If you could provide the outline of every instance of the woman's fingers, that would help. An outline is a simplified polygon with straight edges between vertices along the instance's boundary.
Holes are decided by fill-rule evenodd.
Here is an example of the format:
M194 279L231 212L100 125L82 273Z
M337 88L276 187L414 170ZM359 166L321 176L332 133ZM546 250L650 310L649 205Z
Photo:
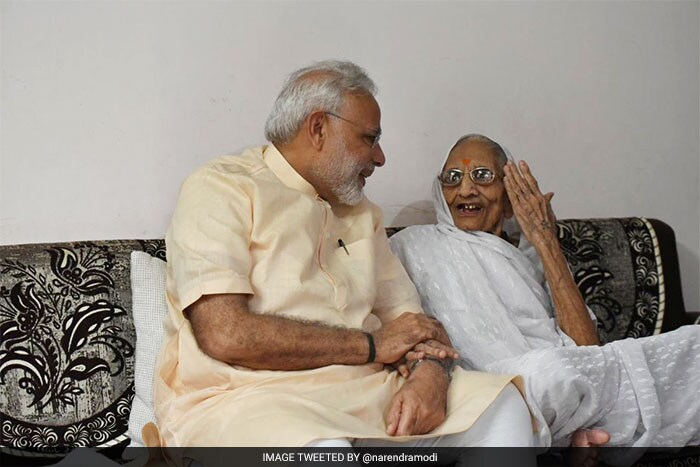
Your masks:
M459 356L456 350L450 346L448 346L436 340L431 339L417 345L413 350L421 350L427 355L442 359L446 358L450 358L454 359L459 358Z
M522 209L521 198L518 192L514 187L510 177L506 176L504 179L505 188L516 219L521 223Z
M538 183L536 179L532 174L530 170L529 166L523 159L519 163L523 178L525 182L528 186L530 191L535 194L541 194Z
M506 166L507 174L513 184L513 188L523 197L531 191L524 180L522 176L515 165L509 161Z
M540 185L535 177L530 170L530 166L524 161L520 161L518 164L522 173L523 184L527 187L526 190L536 196L542 196L542 192L540 190Z
M514 178L512 174L512 168L507 171L506 177L504 177L504 183L508 197L514 210L516 217L520 215L524 209L523 204L525 202L524 195L514 181Z
M541 193L538 182L532 174L529 167L525 161L520 161L519 164L522 174L520 174L515 164L509 161L506 166L505 170L507 175L504 179L509 196L513 192L520 197L520 201L530 205L541 204L543 200L548 206L554 194L552 191L544 195ZM510 182L510 190L507 184Z
M504 169L505 175L503 179L504 184L508 195L511 200L511 202L515 202L519 201L519 194L517 189L515 185L512 180L513 176L511 172L510 168L507 164Z
M406 361L411 362L425 358L426 354L424 351L410 350L412 351L407 352L404 357Z
M514 213L519 222L524 229L528 230L531 225L550 229L555 221L551 208L550 201L554 194L550 192L544 195L539 191L539 187L536 180L532 175L529 167L525 161L520 161L519 165L523 172L521 176L517 166L513 162L509 161L504 169L506 175L504 178L504 184L513 208Z
M504 168L505 176L503 180L507 194L512 206L515 217L518 221L525 235L531 242L535 236L541 236L544 231L550 232L556 235L557 231L556 224L556 218L552 209L551 203L554 193L550 192L543 194L540 190L538 182L532 174L528 165L525 161L521 161L516 165L510 160Z

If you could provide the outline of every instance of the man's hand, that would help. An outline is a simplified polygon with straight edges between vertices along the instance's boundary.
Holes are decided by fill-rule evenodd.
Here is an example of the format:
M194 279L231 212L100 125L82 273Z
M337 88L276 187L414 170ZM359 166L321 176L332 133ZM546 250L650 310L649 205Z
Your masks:
M446 403L449 380L444 370L437 362L428 360L419 365L402 388L395 394L386 417L387 429L387 434L391 436L398 436L417 435L429 433L443 422L446 416Z
M393 364L398 361L417 346L423 344L417 351L423 355L414 359L423 358L426 354L435 356L439 358L457 357L457 352L451 347L451 343L447 334L440 322L435 319L422 314L412 313L404 313L397 318L384 326L379 330L372 334L376 348L376 356L375 361L387 364Z
M556 219L551 207L551 200L554 195L553 193L542 194L539 188L538 183L530 171L529 167L525 161L520 161L519 165L522 175L514 163L509 161L504 168L505 175L504 184L516 218L526 238L534 245L541 241L551 242L552 238L556 239Z

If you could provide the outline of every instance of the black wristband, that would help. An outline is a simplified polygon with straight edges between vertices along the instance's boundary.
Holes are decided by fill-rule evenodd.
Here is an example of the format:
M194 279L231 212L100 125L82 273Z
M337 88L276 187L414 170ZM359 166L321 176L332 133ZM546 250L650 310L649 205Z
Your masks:
M369 351L368 358L366 363L371 363L375 361L376 355L376 349L373 337L370 333L366 332L364 332L365 337L366 336L369 346Z

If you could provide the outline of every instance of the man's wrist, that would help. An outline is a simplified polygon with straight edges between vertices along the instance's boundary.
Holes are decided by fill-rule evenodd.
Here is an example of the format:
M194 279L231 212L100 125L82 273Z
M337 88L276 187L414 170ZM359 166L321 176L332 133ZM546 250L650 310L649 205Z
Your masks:
M441 359L428 355L421 359L414 361L410 366L411 374L421 365L427 362L434 365L438 366L447 378L448 384L451 380L451 374L456 362L452 359L447 358L445 359Z

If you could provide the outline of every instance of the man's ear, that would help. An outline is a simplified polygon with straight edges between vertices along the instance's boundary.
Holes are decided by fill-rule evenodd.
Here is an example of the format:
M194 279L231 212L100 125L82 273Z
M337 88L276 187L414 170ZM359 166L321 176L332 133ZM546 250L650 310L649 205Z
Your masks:
M327 133L327 126L326 124L327 120L325 112L321 111L313 111L307 118L307 132L310 143L315 149L320 151L323 147Z

